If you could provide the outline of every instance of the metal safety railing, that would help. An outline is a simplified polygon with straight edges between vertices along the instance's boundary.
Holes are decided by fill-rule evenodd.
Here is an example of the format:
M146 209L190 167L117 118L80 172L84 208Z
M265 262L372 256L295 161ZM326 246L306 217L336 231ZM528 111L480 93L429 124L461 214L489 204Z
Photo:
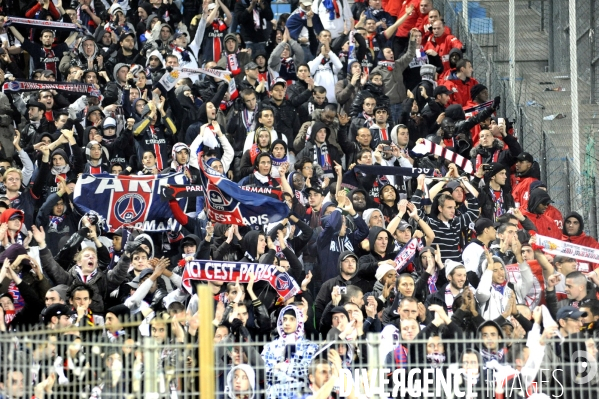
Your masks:
M370 333L360 340L329 339L314 340L256 336L250 340L242 339L237 328L222 336L210 326L205 332L212 341L203 347L195 337L179 343L167 325L165 339L160 338L161 331L154 332L155 338L129 336L111 343L102 329L83 330L57 334L51 331L38 331L25 334L9 333L0 336L0 348L3 360L0 368L1 396L13 398L192 398L202 397L219 398L292 398L314 393L330 378L338 379L332 390L365 398L392 397L426 397L425 392L431 392L433 397L463 397L462 392L478 393L478 397L499 398L506 390L535 392L554 397L595 398L599 388L599 375L597 369L597 339L591 335L561 336L529 332L528 342L520 325L482 339L476 335L455 338L448 326L428 327L430 331L413 338L416 334L387 327L383 333ZM214 354L213 363L201 358L203 349ZM159 329L166 324L150 324Z

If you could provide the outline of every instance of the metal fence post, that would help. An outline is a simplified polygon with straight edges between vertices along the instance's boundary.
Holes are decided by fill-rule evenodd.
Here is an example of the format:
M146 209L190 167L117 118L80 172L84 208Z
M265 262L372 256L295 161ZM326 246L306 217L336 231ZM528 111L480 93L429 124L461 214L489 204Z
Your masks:
M572 192L572 187L570 179L570 173L569 160L566 158L564 162L564 170L567 182L566 184L567 190L567 194L565 197L565 208L566 208L565 212L566 214L571 212Z
M549 186L548 180L547 165L547 151L546 134L543 130L541 133L541 150L542 154L541 163L541 178L543 182Z
M589 219L589 232L592 237L597 237L597 201L596 196L597 198L596 187L596 180L594 176L590 180L590 185L591 185L590 189L592 194L590 200Z
M158 384L160 378L157 369L158 361L156 341L152 338L143 338L143 345L144 367L143 375L144 377L144 387L145 395L148 399L159 398L159 393Z
M468 5L468 0L462 0L462 15L464 22L464 30L466 35L468 35L469 29L468 22L469 24ZM469 48L472 46L468 46Z
M553 73L555 69L554 56L554 23L553 19L554 7L553 0L548 1L548 8L549 22L547 26L548 40L548 71Z

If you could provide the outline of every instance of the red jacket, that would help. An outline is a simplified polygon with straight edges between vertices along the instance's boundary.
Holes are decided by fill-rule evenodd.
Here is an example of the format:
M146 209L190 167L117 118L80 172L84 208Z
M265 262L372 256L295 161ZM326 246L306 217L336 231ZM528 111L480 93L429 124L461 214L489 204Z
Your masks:
M35 17L37 12L41 10L42 6L40 2L36 2L34 6L28 10L25 14L26 18L33 18ZM48 11L54 20L56 20L60 19L61 14L60 13L56 8L52 1L50 1Z
M463 82L456 74L450 73L442 84L440 85L444 85L448 90L452 91L451 98L452 104L460 104L464 108L466 108L466 104L471 100L470 89L479 83L475 78L467 78Z
M545 215L552 219L557 227L559 228L557 229L563 230L563 217L561 213L558 209L551 205L549 205L545 211Z
M580 235L572 236L562 235L562 241L570 242L577 245L593 248L599 249L599 242L592 237L588 236L583 232ZM599 264L583 261L577 260L577 270L584 271L588 268L588 271L594 270L599 268Z
M554 238L561 239L562 233L560 229L558 229L555 223L552 218L544 214L539 215L522 209L522 214L530 219L537 229L538 234L545 236ZM523 228L522 225L518 227Z
M450 69L449 58L449 53L451 49L455 48L462 49L463 45L456 37L450 34L444 33L438 38L431 36L424 47L424 51L431 49L437 52L440 57L441 57L444 69L446 71Z
M428 18L428 14L422 18L421 23L417 26L422 33L422 43L426 43L432 35L432 32L429 30L425 30L425 25L429 25L430 23ZM444 33L448 35L451 35L451 29L446 24L444 28Z
M405 14L405 9L408 4L412 4L415 8L405 21L397 28L396 36L401 37L409 37L409 33L412 28L417 27L417 24L422 15L419 8L420 0L390 0L387 4L382 7L391 15L397 18L399 18Z
M520 180L516 177L512 183L512 195L516 204L519 203L519 207L523 209L528 209L528 203L530 192L530 184L538 179L531 177L527 177Z

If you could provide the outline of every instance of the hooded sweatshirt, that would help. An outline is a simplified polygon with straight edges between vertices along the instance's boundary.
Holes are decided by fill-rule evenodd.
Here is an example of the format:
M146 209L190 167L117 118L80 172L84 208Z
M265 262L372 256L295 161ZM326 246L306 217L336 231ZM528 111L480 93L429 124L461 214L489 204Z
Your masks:
M496 328L498 332L499 338L498 347L496 351L491 351L486 347L481 343L479 351L482 357L484 363L488 362L492 360L496 360L500 363L506 363L506 358L507 348L504 347L502 342L504 338L503 331L499 324L493 320L488 320L478 326L477 335L482 339L482 329L487 326L492 326Z
M279 338L267 344L261 354L265 364L266 372L267 399L287 399L291 398L304 387L308 379L308 367L318 349L318 345L304 338L304 324L302 310L292 305L282 308L277 321L277 330ZM286 334L283 329L283 317L289 311L296 316L297 327L294 333ZM274 370L276 365L286 362L286 368Z
M245 74L244 66L251 61L251 56L248 52L239 52L239 43L235 33L230 33L225 36L223 43L223 55L217 63L217 67L225 68L231 72L232 76L239 79L239 80L243 78ZM233 52L229 52L225 43L229 40L235 40L235 47Z
M84 173L96 174L103 173L109 173L110 169L106 161L109 157L108 152L101 144L96 141L91 141L86 145L85 154L87 162L84 167ZM101 149L101 158L95 161L91 159L91 153L93 145L100 145Z
M319 322L327 305L332 300L331 294L333 287L338 286L342 287L356 284L359 280L356 276L358 269L357 262L358 258L352 250L347 250L340 253L338 257L337 263L338 275L325 281L323 283L315 301L315 318ZM355 271L347 281L341 275L341 267L342 261L347 255L352 255L356 260L356 267Z
M579 213L575 212L569 212L564 219L564 226L562 232L562 241L566 241L578 245L599 249L599 242L592 237L585 234L583 230L584 230L584 221L582 217ZM571 235L567 235L566 225L566 221L572 217L576 218L580 224L579 230L575 234ZM588 268L589 271L594 269L599 268L599 264L594 263L589 265L587 262L577 260L577 269L582 270Z
M545 213L539 215L537 209L540 204L546 203L550 203L551 199L548 193L544 190L540 188L536 188L531 192L528 204L527 210L522 212L524 216L528 217L537 228L537 232L541 235L558 239L562 239L562 232L560 232L553 219L546 215Z
M359 285L363 292L372 292L374 285L377 281L376 276L376 272L379 266L378 263L385 260L394 260L396 254L392 252L395 246L395 241L391 233L380 227L376 226L371 228L368 236L370 253L361 257L360 258L358 264L358 276L364 281ZM380 233L386 233L388 236L388 241L384 257L375 252L375 243Z
M242 370L246 375L250 385L250 392L240 392L239 394L247 395L248 399L253 399L255 395L255 389L256 383L255 372L251 366L247 364L241 364L232 368L227 375L226 382L227 382L226 389L227 397L231 399L237 399L237 394L234 390L234 377L237 370Z
M312 126L308 140L305 146L297 155L297 159L302 159L307 158L313 161L313 164L321 167L324 175L330 178L334 178L334 162L341 164L341 156L337 148L329 143L328 139L331 133L330 128L324 123L318 120ZM316 138L317 132L324 128L326 131L325 141L320 144L316 144Z
M346 233L343 237L339 236L344 217L340 208L336 208L330 215L321 217L323 230L320 233L317 240L317 251L321 272L322 282L337 277L340 270L333 265L338 264L339 255L344 251L354 251L358 248L361 241L368 237L369 229L359 213L352 217L357 228L351 232L346 227ZM326 202L320 210L323 211L332 204Z

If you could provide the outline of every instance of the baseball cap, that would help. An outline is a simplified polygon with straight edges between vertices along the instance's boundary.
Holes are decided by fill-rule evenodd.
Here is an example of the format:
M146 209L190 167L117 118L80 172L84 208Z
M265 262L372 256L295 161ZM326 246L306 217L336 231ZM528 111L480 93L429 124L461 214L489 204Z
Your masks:
M56 76L55 72L54 72L50 70L44 70L42 73L42 75L46 77L51 76Z
M485 218L479 218L479 219L475 221L474 228L475 233L478 235L482 234L485 229L489 227L493 227L494 225L493 221L489 219Z
M146 268L141 271L139 275L134 278L133 280L126 284L135 289L137 289L138 288L140 283L142 279L149 275L153 273L153 269L149 268Z
M208 5L208 10L211 10L209 11L213 10L216 6L216 4L214 3L212 3Z
M251 61L247 63L244 68L246 70L257 69L258 67L258 66L255 62Z
M530 153L524 152L523 152L517 156L516 159L518 161L523 161L534 162L534 158L533 157Z
M342 306L335 306L337 307L333 307L330 312L331 316L335 314L341 313L345 315L349 321L349 315L346 309Z
M461 187L461 182L458 180L453 180L449 182L448 182L445 187L449 189L453 192L456 188Z
M322 188L318 186L314 186L312 187L308 187L305 189L306 193L310 194L308 193L311 191L313 191L322 195L324 195Z
M341 260L342 261L346 260L347 258L352 257L356 259L356 261L358 260L358 256L356 254L349 252L351 253L348 253L344 256L343 257Z
M583 312L576 308L572 306L567 306L560 308L557 312L557 320L566 319L566 318L577 319L581 317L586 317L587 313Z
M408 228L412 229L412 226L404 220L401 220L397 228L397 229L401 231L405 231Z
M51 320L51 318L55 316L59 317L63 315L70 316L77 313L71 309L71 307L65 304L52 304L46 308L43 318L43 323L48 324Z
M437 95L444 94L451 95L452 93L452 92L448 90L445 86L441 85L435 88L433 92L433 97L436 97Z
M274 87L276 85L283 85L285 88L287 85L287 83L285 79L281 78L277 78L274 82L272 86Z
M309 6L312 5L312 0L301 0L300 2L301 4Z

